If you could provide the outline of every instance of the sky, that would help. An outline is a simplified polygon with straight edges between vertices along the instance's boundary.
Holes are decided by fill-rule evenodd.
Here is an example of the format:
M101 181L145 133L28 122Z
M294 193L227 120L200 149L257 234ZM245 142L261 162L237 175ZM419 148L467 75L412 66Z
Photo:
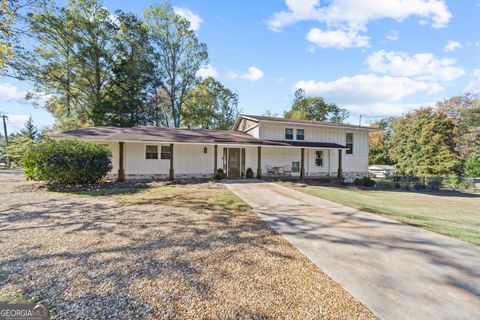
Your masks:
M208 45L209 65L198 73L202 76L213 76L239 95L239 106L243 114L262 114L268 110L281 116L290 106L296 89L303 88L308 95L317 95L350 111L351 115L347 122L357 124L362 114L362 124L368 124L382 117L400 115L423 106L434 106L435 102L465 92L480 92L480 35L478 31L480 18L480 0L301 0L271 1L245 0L241 1L199 0L172 0L175 11L189 19L200 40ZM34 107L23 98L31 87L29 83L0 78L0 110L9 114L9 131L18 130L30 115L39 127L52 125L54 120L44 109ZM112 11L119 9L140 14L154 2L104 0L105 7Z

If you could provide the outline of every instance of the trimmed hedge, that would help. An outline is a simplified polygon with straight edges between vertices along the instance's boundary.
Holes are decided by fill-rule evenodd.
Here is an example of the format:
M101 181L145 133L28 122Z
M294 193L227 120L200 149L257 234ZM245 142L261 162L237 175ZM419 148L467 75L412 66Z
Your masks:
M33 145L26 150L23 160L24 172L28 179L39 181L44 181L51 184L79 184L94 183L106 176L108 172L112 169L111 159L111 152L108 147L88 142L68 139L70 140L55 140Z

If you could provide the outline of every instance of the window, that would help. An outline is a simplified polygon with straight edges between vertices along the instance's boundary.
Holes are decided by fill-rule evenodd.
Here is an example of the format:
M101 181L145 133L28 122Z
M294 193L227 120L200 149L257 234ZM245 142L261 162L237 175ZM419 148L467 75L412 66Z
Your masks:
M161 159L171 159L171 147L169 146L161 146Z
M317 166L323 166L323 152L321 151L316 151L315 164Z
M347 146L346 154L353 154L353 133L346 133L346 148Z
M293 161L292 164L292 173L299 173L300 171L300 162L298 161Z
M158 159L158 146L154 145L146 145L145 154L145 159Z
M286 128L285 131L285 140L293 140L293 129L291 128Z
M303 129L297 129L296 132L296 140L305 140L305 130Z

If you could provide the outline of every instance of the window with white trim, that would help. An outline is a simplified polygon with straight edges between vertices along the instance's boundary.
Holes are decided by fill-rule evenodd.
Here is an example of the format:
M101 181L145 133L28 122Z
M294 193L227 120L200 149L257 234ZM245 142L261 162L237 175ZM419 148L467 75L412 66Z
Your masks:
M347 132L346 135L346 148L347 146L346 154L353 154L353 133L349 132Z
M315 165L317 166L321 166L319 167L323 166L323 151L316 151L315 156L316 154L315 159Z
M295 131L291 128L285 128L285 140L293 140L294 132Z
M171 147L169 146L161 146L161 159L171 159Z
M158 159L158 146L156 145L146 145L145 150L145 159Z
M301 140L301 141L305 140L305 130L303 129L297 129L296 132L296 140Z

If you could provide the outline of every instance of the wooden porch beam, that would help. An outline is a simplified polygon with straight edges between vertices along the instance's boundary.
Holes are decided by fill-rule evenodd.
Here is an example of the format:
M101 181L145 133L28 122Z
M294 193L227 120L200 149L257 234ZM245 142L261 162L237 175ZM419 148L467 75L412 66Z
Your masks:
M261 165L261 146L258 146L258 159L257 174L257 178L260 179L261 179L262 174Z
M214 169L213 176L214 178L217 176L218 166L218 162L217 164L218 158L218 145L214 145Z
M119 167L117 177L117 181L122 182L125 180L124 161L124 142L119 142Z
M301 156L300 177L302 180L305 176L305 148L301 148Z
M343 176L342 159L342 149L339 149L338 152L339 152L338 157L338 168L337 177L340 178Z
M169 180L172 181L174 180L174 144L170 144L170 161L169 176Z

